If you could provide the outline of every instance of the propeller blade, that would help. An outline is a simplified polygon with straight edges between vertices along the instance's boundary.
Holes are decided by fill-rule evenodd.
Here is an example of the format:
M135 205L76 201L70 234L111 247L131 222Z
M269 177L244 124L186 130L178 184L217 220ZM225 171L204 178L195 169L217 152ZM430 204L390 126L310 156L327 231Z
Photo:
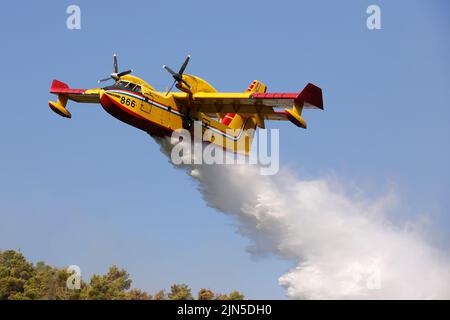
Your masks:
M98 79L98 83L99 83L112 79L116 81L117 81L123 76L132 73L133 71L132 69L120 72L119 74L118 69L118 63L117 56L114 52L113 57L113 66L114 72L110 74L110 76L111 77L99 80Z
M109 80L112 78L110 77L104 79L98 80L98 83L104 82Z
M181 75L183 74L185 70L190 59L190 55L188 55L186 59L180 69L178 73Z
M177 82L176 79L172 84L168 91L166 92L166 96L171 92L174 86Z
M177 88L181 89L181 83L185 84L187 88L191 89L191 87L187 81L183 80L183 74L189 62L191 56L189 55L188 55L180 69L178 73L176 72L166 65L163 65L163 68L171 74L175 80L175 81L167 92L166 95L171 92L171 91L176 84Z
M118 73L118 67L117 56L115 53L113 56L113 73Z
M119 78L125 75L132 73L134 71L131 69L129 70L128 70L121 72L117 74L117 78L118 76Z
M167 65L163 65L163 68L167 71L175 78L179 76L178 74L169 67Z

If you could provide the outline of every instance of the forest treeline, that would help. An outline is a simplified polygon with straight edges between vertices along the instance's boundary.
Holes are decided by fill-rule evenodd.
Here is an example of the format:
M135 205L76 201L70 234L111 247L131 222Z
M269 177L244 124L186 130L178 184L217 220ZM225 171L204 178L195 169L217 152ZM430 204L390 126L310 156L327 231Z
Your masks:
M21 300L25 299L32 300L191 300L195 299L202 300L244 300L244 295L236 290L226 294L215 293L207 288L200 289L195 296L187 284L173 284L169 290L161 290L153 294L131 287L132 281L128 272L115 266L111 266L105 275L93 275L89 282L80 281L80 289L68 289L67 281L73 274L68 272L67 268L56 268L41 262L34 264L28 261L21 252L10 250L0 251L0 300Z

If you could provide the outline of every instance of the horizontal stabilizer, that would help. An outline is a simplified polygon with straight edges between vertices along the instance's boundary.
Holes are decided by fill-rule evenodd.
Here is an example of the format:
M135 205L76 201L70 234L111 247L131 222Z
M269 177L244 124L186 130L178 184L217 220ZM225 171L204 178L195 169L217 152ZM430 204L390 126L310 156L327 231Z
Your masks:
M70 112L58 101L58 102L49 101L49 107L56 113L61 116L66 118L70 118L72 117Z
M65 97L71 100L81 103L99 103L100 98L100 94L101 88L87 89L77 89L71 88L65 83L58 80L53 80L50 89L50 93L58 95L58 97Z

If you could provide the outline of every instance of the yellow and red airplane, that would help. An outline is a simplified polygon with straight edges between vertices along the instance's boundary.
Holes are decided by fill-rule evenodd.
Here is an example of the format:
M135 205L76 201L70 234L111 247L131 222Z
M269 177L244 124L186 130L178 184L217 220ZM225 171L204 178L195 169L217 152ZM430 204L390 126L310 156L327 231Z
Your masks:
M255 79L244 92L219 92L211 85L199 77L184 73L190 58L189 55L177 73L167 66L162 66L174 77L174 82L168 92L159 92L139 77L131 75L132 70L118 72L117 55L113 55L113 71L108 78L100 80L98 83L112 79L116 83L102 88L86 89L74 89L62 82L54 79L49 92L57 95L57 102L49 101L50 108L59 115L71 119L71 114L66 108L68 100L83 103L100 103L103 108L114 117L130 125L143 130L153 136L161 137L170 136L173 131L181 128L192 130L194 122L199 122L204 133L207 129L209 133L207 140L229 151L245 154L249 153L255 127L265 128L265 120L288 120L297 126L306 129L307 125L301 115L304 108L314 108L323 109L322 90L309 82L300 93L267 93L267 86ZM171 92L174 85L182 92Z

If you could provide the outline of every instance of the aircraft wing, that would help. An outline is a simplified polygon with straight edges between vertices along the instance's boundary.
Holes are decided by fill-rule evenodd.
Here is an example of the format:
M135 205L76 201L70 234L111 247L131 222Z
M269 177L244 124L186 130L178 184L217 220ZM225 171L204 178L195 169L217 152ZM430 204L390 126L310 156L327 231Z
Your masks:
M286 108L290 107L299 108L299 117L303 108L323 109L323 104L322 89L310 83L299 93L263 93L255 92L233 93L207 92L198 92L193 94L190 106L196 111L212 115L223 115L227 113L236 113L244 115L255 115L261 119L274 120L289 120L298 126L302 127L306 127L306 123L299 125L298 121L293 121L292 116L293 112Z
M65 96L69 99L81 103L99 103L100 99L99 90L101 90L97 88L93 89L77 89L71 88L66 84L62 82L57 80L53 80L52 85L51 83L50 93Z

